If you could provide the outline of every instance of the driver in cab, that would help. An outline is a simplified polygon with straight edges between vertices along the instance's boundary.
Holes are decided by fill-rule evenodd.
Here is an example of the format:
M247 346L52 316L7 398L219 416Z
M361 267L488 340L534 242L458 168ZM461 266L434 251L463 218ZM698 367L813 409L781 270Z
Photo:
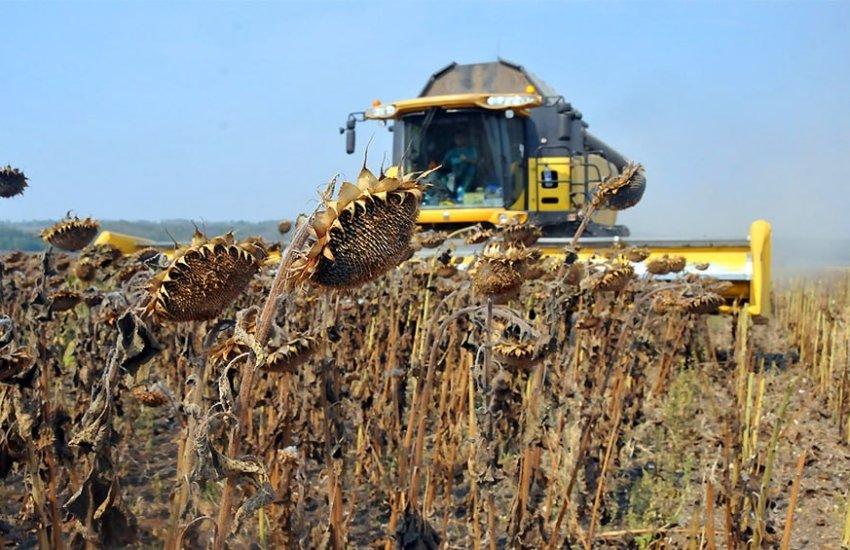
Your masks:
M453 192L458 203L462 203L464 194L469 190L476 176L478 159L478 152L475 147L471 146L465 133L459 131L454 133L453 138L454 146L445 153L441 164L448 173L449 187Z

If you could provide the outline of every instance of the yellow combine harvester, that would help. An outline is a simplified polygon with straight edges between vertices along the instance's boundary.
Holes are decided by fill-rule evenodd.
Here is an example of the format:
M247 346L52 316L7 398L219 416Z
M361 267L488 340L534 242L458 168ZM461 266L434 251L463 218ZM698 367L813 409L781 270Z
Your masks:
M453 230L480 223L495 226L515 221L530 222L542 228L545 236L537 244L548 254L563 254L564 246L580 224L579 214L601 181L620 173L628 163L625 157L589 132L581 113L546 84L520 66L501 60L490 63L460 65L453 63L432 75L419 97L383 104L377 100L370 108L349 114L343 132L348 154L354 153L357 122L382 121L393 133L393 169L403 168L406 173L442 167L429 178L430 187L423 199L419 222L423 227ZM650 248L650 259L668 254L684 256L689 272L705 262L710 266L701 273L733 283L727 295L730 305L746 303L750 314L757 317L769 314L771 243L771 227L765 220L752 223L748 241L644 241L629 239L628 228L617 224L615 210L595 210L580 242L580 257L588 258L610 247L625 245ZM96 242L113 244L126 253L152 244L133 237L104 232ZM631 191L635 203L643 193L644 184ZM459 246L459 254L473 251ZM636 264L638 274L644 265Z
M419 223L428 228L455 230L472 224L499 225L515 220L541 226L545 236L537 243L547 254L560 254L580 223L579 214L601 181L620 173L627 164L626 158L590 132L580 112L544 82L521 66L500 59L498 62L463 65L453 63L433 74L418 97L385 104L377 101L365 111L350 113L344 129L347 153L354 153L356 122L381 120L393 132L393 165L410 172L442 166L430 179L431 186L423 200ZM769 312L771 244L771 225L761 220L752 223L748 240L730 241L644 241L628 238L628 228L616 224L615 210L596 210L580 241L580 257L585 259L620 244L650 248L650 260L667 254L683 256L687 261L686 271L694 271L699 264L710 264L700 273L733 283L727 295L731 303L746 303L751 316L766 316ZM639 201L644 189L631 190ZM636 264L636 272L641 274L645 264ZM460 246L458 252L471 252Z

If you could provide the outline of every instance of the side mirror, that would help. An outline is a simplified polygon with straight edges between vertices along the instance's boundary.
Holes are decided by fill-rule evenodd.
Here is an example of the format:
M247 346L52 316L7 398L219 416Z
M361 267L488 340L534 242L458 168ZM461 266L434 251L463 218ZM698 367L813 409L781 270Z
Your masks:
M557 129L558 139L566 141L570 139L571 128L572 124L572 116L570 112L561 112L557 114L558 120L558 125Z
M355 151L356 136L354 128L350 128L345 130L346 144L346 153L350 155L354 153Z
M353 154L355 150L356 138L355 130L356 124L356 120L353 115L349 115L349 118L347 119L345 128L339 128L340 134L344 133L346 138L346 150L347 154Z

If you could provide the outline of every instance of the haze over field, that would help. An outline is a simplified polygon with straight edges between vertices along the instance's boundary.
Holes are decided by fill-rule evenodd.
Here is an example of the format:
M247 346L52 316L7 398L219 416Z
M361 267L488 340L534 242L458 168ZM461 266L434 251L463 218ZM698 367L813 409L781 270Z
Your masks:
M683 237L741 237L757 216L773 221L777 238L833 238L850 233L843 173L850 147L850 107L849 3L751 4L547 4L515 10L512 4L412 4L391 3L316 5L288 4L4 4L2 8L5 32L0 51L0 70L5 77L0 112L0 163L18 165L32 178L25 196L0 204L0 218L14 221L60 217L69 209L103 219L267 220L291 217L314 206L317 187L338 171L353 177L362 159L363 144L374 134L371 158L376 166L389 146L389 134L377 124L359 125L358 155L346 157L337 129L350 111L363 110L375 97L387 101L416 95L431 73L451 61L476 62L502 57L522 63L553 86L582 111L595 134L646 166L650 184L643 203L620 218L636 235Z

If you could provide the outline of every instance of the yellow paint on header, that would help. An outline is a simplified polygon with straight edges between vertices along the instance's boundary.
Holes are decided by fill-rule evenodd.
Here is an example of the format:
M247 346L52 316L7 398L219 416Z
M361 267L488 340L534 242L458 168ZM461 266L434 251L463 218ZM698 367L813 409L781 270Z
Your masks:
M481 223L489 223L495 225L504 223L511 218L521 222L526 222L529 213L525 211L514 211L501 208L473 208L451 207L446 209L436 208L421 208L417 223L422 224L443 224L464 223L468 224Z
M153 241L137 237L109 231L102 231L93 243L95 245L109 245L119 250L122 254L127 255L132 254L144 248L154 246Z

